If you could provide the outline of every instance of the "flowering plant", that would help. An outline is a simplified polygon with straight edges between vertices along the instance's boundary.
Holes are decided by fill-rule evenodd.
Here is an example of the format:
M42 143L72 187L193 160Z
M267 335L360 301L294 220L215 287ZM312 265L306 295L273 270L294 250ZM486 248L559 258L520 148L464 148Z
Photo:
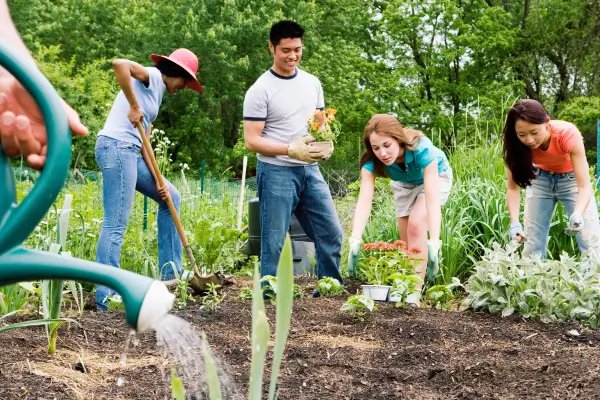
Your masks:
M335 118L336 112L337 112L335 108L329 108L325 110L315 110L307 121L307 129L310 136L314 137L316 141L334 141L340 133L340 128L339 123Z
M363 245L363 256L359 261L359 269L364 275L368 283L381 285L394 283L394 276L398 274L415 274L415 268L421 260L417 255L421 253L421 250L415 247L408 249L406 243L400 240L393 242L381 242L367 243Z

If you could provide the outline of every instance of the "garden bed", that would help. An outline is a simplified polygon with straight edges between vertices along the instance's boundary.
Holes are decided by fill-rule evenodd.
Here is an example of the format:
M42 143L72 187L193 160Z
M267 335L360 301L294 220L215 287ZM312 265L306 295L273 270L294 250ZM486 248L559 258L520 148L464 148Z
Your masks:
M294 303L291 332L286 348L279 383L280 399L361 399L538 398L595 398L600 390L599 333L564 324L547 325L515 317L503 318L482 313L441 311L429 309L397 309L393 303L378 303L379 310L367 314L363 323L338 311L347 297L313 299L310 295L316 284L314 280L301 278L296 280L302 287L305 296ZM19 329L0 335L0 391L2 399L162 399L169 397L168 366L156 347L154 333L139 335L139 344L130 348L126 368L120 368L119 362L128 330L121 310L106 314L87 310L81 320L84 330L74 326L62 328L55 356L46 355L46 337L42 328ZM235 278L235 284L226 288L224 302L216 312L201 311L198 303L189 302L187 308L174 313L206 332L213 351L227 367L241 397L246 398L250 353L251 302L237 299L240 289L251 284L251 278ZM117 378L123 370L126 382L122 387L116 386ZM266 305L269 318L274 319L274 306ZM572 336L566 332L577 329L581 336ZM349 286L354 293L360 284L353 282Z

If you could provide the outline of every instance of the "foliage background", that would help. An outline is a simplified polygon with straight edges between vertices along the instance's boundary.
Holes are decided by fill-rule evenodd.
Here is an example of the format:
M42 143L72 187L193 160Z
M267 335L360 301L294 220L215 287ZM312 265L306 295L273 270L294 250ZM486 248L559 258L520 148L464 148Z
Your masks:
M565 117L578 125L585 135L591 161L594 156L596 120L600 118L600 56L600 4L594 0L433 0L425 2L414 0L302 0L289 3L279 0L66 0L9 0L10 10L17 27L44 72L90 128L91 136L74 140L74 167L96 169L93 152L96 133L101 129L118 88L110 65L114 58L128 58L150 66L149 53L167 54L179 47L187 47L200 56L200 78L206 89L202 97L188 90L165 99L155 126L167 132L173 143L173 167L186 163L196 172L204 158L210 173L219 174L228 169L239 176L243 154L241 119L244 93L271 64L267 43L270 24L284 17L296 20L307 29L302 67L322 79L328 106L336 107L344 131L333 158L323 166L331 170L356 170L364 124L375 112L396 113L405 125L422 129L450 152L464 145L483 144L479 132L489 132L487 140L498 140L505 109L519 96L541 99L554 117Z

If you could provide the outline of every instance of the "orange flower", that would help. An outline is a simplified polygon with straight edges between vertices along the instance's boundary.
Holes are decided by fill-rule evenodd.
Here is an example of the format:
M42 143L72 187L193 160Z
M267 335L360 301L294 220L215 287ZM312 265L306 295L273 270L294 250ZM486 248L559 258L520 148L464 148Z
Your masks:
M414 255L419 254L421 253L421 249L420 249L417 247L413 247L409 249L409 253L414 254Z

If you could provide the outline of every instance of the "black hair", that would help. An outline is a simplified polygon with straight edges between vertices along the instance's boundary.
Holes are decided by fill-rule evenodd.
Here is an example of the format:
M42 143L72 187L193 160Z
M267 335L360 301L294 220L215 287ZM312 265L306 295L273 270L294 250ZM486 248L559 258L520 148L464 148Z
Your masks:
M175 63L169 60L165 59L161 59L155 66L163 75L173 78L177 78L181 77L186 79L186 81L192 79L191 75L185 70L181 67Z
M531 181L535 178L532 150L527 146L521 142L517 136L515 126L517 121L521 120L529 122L533 124L543 124L548 120L549 116L548 112L540 102L532 99L523 99L516 102L508 112L503 132L504 137L503 144L503 155L504 161L511 173L515 183L523 189L531 185Z
M272 25L270 32L270 41L272 45L276 47L282 39L291 39L298 38L303 39L304 33L304 29L297 23L293 21L289 20L281 20Z

